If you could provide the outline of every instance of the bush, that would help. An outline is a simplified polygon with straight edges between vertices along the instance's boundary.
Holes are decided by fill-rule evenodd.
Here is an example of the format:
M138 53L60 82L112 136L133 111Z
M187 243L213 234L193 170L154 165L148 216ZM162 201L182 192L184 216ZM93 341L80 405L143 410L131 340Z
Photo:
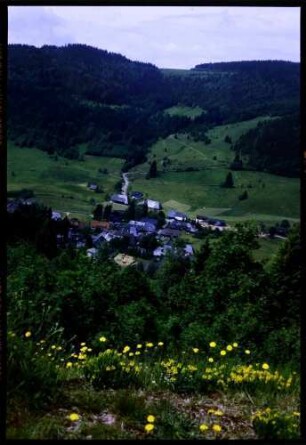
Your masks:
M259 439L280 439L284 440L291 439L299 439L299 422L300 412L279 412L275 409L267 408L262 410L256 411L254 415L252 416L253 426L257 434Z

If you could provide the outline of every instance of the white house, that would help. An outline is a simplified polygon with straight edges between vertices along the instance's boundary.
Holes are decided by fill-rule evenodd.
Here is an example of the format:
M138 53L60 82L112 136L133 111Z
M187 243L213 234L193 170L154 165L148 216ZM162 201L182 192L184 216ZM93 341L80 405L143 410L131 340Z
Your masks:
M161 210L162 207L160 202L149 199L147 199L147 203L148 209L157 210Z

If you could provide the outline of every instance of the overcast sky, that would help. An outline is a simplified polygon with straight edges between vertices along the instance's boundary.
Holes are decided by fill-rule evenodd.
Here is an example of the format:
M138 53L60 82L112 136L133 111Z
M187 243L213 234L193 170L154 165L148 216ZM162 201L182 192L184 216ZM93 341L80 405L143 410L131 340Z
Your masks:
M46 44L59 46L70 43L83 43L113 52L118 52L133 60L153 63L159 67L190 68L199 63L242 60L262 60L266 59L300 61L300 9L296 7L289 8L279 7L134 7L109 7L29 6L25 7L11 6L9 10L9 43L22 43L34 45L39 47Z

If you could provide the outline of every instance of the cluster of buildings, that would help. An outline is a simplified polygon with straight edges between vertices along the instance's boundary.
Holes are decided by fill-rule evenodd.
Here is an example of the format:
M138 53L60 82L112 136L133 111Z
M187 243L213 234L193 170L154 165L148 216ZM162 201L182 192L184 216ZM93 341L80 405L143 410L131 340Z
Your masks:
M226 229L226 223L222 220L214 219L199 215L193 221L184 213L174 210L168 211L161 219L160 214L162 207L160 202L150 199L143 199L142 192L133 192L129 195L117 194L111 197L111 202L128 205L129 200L135 200L140 204L146 204L149 215L134 219L126 220L126 209L116 210L112 208L108 220L91 220L89 230L87 225L75 218L65 218L67 225L67 231L57 233L57 243L59 247L72 246L76 248L85 248L88 257L95 258L102 246L108 246L109 250L114 252L114 260L122 266L137 264L137 258L146 258L158 260L170 253L177 254L186 257L192 256L194 252L192 244L176 241L183 234L189 234L194 235L198 233L201 227L210 227L220 230ZM51 219L58 224L64 219L60 211L52 211ZM15 210L21 202L8 202L7 210L11 212Z

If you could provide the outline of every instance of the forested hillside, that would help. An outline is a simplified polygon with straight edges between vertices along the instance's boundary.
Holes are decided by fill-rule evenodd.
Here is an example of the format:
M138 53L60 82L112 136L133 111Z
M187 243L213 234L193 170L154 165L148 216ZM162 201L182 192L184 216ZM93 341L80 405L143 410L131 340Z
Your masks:
M206 131L213 126L248 119L262 115L286 116L298 111L299 95L299 63L273 61L261 62L242 62L199 65L183 75L172 75L150 64L131 61L121 55L79 44L62 47L46 46L40 48L24 45L8 45L8 137L18 145L39 148L50 153L56 152L68 158L77 159L81 156L79 145L84 144L88 154L114 156L126 159L125 169L144 161L150 146L160 138L178 132L185 132L205 138ZM200 107L206 111L194 118L168 114L163 111L177 105ZM272 154L268 160L273 172L284 174L289 173L279 168ZM287 144L285 157L292 156L292 146ZM297 124L293 122L292 132L297 131ZM261 164L255 161L255 168L262 168Z

